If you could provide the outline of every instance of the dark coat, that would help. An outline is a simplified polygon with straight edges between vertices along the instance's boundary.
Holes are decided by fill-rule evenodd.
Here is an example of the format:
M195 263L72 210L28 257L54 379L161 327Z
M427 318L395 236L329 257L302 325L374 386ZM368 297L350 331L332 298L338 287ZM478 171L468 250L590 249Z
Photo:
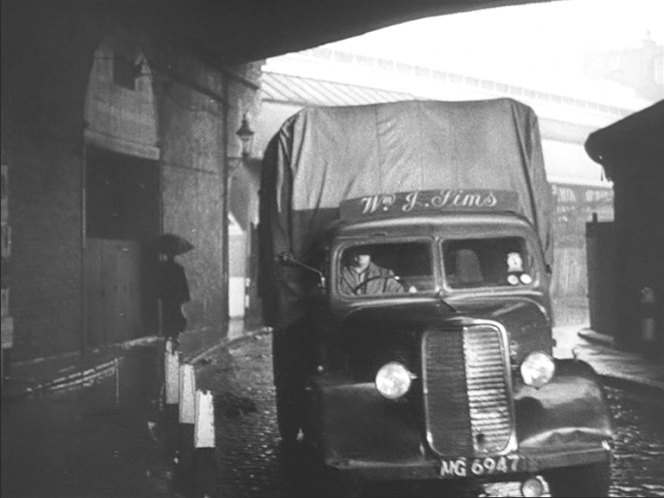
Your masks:
M162 307L162 329L165 335L169 337L175 336L184 330L186 326L186 320L182 312L182 304L190 300L189 286L185 275L184 268L179 264L172 260L168 260L161 263L159 269L158 292Z

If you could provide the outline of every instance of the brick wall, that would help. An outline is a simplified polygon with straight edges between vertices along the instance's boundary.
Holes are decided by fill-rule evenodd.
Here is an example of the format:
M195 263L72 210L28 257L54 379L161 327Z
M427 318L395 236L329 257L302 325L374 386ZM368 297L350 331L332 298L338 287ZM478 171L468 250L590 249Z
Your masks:
M80 158L70 155L64 146L44 148L42 144L35 144L12 156L12 196L10 200L13 240L10 277L11 281L11 312L15 323L14 358L52 355L75 348L80 344L81 310L81 215Z
M85 12L70 10L71 5L55 6L43 3L38 10L28 2L14 2L3 7L2 30L2 158L11 170L11 192L9 208L12 220L12 257L3 268L3 285L11 289L10 314L14 319L14 343L11 354L12 361L56 354L78 348L81 340L81 220L82 108L93 49L105 27L105 21L88 17Z

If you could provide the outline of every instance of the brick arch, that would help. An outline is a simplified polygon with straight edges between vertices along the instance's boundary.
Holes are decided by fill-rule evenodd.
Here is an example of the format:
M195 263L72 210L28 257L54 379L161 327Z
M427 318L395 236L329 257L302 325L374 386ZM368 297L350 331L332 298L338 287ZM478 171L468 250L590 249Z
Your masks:
M85 99L85 138L86 142L112 151L153 160L159 159L156 97L153 88L153 73L137 37L125 29L118 28L109 32L101 41L94 53Z

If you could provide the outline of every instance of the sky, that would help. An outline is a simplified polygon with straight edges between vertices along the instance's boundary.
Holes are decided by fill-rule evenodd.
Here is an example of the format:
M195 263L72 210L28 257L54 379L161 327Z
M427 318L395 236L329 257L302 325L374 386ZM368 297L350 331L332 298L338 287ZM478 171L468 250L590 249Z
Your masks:
M639 48L647 36L660 45L664 44L664 0L559 0L540 4L514 6L422 19L390 27L328 45L337 50L343 50L421 65L466 73L499 80L519 78L521 74L537 72L562 78L582 73L582 58L584 54L625 47Z

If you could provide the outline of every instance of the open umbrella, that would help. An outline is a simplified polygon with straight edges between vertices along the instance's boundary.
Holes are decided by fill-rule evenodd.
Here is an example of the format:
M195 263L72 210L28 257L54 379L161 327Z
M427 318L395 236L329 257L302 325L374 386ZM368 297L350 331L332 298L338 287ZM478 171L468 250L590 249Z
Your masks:
M159 253L166 254L181 255L193 249L194 245L184 238L178 235L168 233L170 234L162 234L157 236L156 243L157 250Z

